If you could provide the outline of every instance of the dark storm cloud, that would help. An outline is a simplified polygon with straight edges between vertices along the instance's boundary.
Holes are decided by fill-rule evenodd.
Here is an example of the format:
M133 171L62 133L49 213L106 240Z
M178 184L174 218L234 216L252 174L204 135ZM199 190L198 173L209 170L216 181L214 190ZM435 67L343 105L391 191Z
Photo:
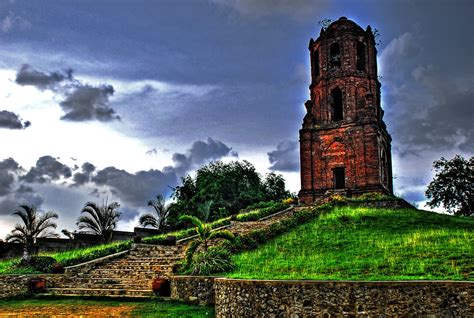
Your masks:
M111 108L109 99L114 93L114 88L110 85L105 85L95 86L78 84L73 87L72 91L66 93L66 98L59 104L66 113L60 118L64 120L78 121L98 120L104 122L116 120L120 120L120 116L118 116L113 108Z
M124 170L118 169L114 167L108 167L98 171L91 181L98 185L109 186L112 192L125 202L134 206L145 206L149 200L158 194L164 194L169 192L169 187L175 186L177 183L177 178L175 173L163 173L163 171L151 169L147 171L139 171L135 173L130 173Z
M96 167L92 164L88 162L85 162L82 166L81 168L82 172L76 172L73 176L73 180L74 182L72 186L79 186L84 184L90 181L91 175L93 171L95 171Z
M8 158L0 161L0 196L6 195L10 193L12 187L15 182L15 175L22 171L22 169L16 161L12 158Z
M22 122L20 117L16 114L12 112L5 110L1 111L0 112L0 128L15 129L24 129L30 126L32 124L28 121L26 121Z
M60 119L71 121L81 121L98 120L104 122L116 120L120 120L120 116L116 114L115 110L111 107L109 99L114 93L114 89L112 85L105 84L96 86L84 83L74 78L72 69L68 69L63 73L57 71L48 73L41 72L27 64L23 64L19 71L17 72L15 82L22 86L33 86L43 91L47 89L52 90L65 97L59 104L65 113ZM27 121L23 126L27 127Z
M55 90L58 84L63 81L72 79L72 72L71 68L63 73L57 72L45 73L37 70L28 64L23 64L18 72L17 71L15 82L22 86L33 86L43 91L47 89Z
M299 171L299 160L298 143L295 141L281 141L278 145L276 150L267 153L269 161L273 165L268 169L273 170L288 172L292 172Z
M58 180L63 177L68 179L72 174L71 169L67 166L61 163L56 159L50 156L43 156L38 159L35 166L30 169L26 175L19 178L23 181L30 183L46 183L52 181Z
M209 137L208 136L207 141L198 140L193 143L190 149L188 149L186 154L178 153L174 153L172 157L173 162L175 163L174 168L179 174L184 173L189 170L208 161L219 159L229 155L237 157L239 155L225 144L219 140L215 140Z
M19 209L19 205L23 205L24 204L29 205L33 205L39 208L44 202L44 198L40 194L33 192L14 192L4 197L0 198L0 215L8 215L14 212Z

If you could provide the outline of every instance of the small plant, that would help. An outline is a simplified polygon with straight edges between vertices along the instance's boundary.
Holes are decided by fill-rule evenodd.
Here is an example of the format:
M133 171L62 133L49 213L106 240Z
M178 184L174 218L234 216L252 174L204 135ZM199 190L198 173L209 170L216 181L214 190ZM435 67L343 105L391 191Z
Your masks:
M65 270L64 266L59 263L54 263L51 267L51 273L56 274L62 274L66 271Z
M36 257L32 257L29 261L23 260L22 259L18 265L18 267L27 267L29 266L40 272L45 273L50 273L52 270L53 264L57 263L56 259L52 257L46 256L34 256Z
M335 204L343 204L347 203L347 198L339 194L335 194L330 197L329 202L331 202Z
M231 260L231 254L226 248L219 246L214 247L210 247L207 251L203 251L195 254L193 258L192 262L188 270L189 273L193 275L207 275L229 271L231 271L234 267L234 266Z
M216 238L220 238L225 240L232 241L236 238L234 236L230 231L226 230L221 230L213 231L210 225L193 216L185 215L180 217L180 221L187 221L192 223L195 227L198 237L189 244L186 251L185 262L185 267L191 266L193 259L193 255L201 244L204 252L207 251L208 247L209 241Z

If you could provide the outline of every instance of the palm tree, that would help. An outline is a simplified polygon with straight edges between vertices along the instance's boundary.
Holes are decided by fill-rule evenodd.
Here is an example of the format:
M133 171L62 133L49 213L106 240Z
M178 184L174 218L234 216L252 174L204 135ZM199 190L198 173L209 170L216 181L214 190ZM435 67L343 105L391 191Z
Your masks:
M94 202L87 202L81 212L85 214L80 216L76 224L78 225L79 229L86 229L85 233L95 234L101 236L104 241L109 242L111 241L113 232L122 213L116 210L120 205L116 202L112 202L108 206L106 202L101 206Z
M22 258L25 262L29 262L32 255L36 254L37 240L38 238L51 237L57 237L58 235L50 231L50 229L55 229L58 225L51 219L57 219L58 215L54 211L49 211L43 214L38 211L35 205L20 205L21 210L16 211L11 215L17 215L22 219L23 225L19 224L15 224L14 229L6 237L6 241L9 242L21 243L24 247L24 253Z
M193 256L195 252L200 245L203 245L204 252L207 250L209 241L215 238L221 238L229 241L233 241L235 237L230 231L226 230L221 230L213 231L210 225L201 221L201 220L196 217L188 215L184 215L180 217L180 221L188 221L194 224L198 237L189 244L186 251L186 255L185 262L187 267L191 264Z
M165 201L163 195L157 195L156 200L150 200L147 205L153 207L155 214L148 213L141 216L139 220L140 225L145 227L149 225L157 229L161 229L167 225L167 219L170 212L170 205L165 205Z

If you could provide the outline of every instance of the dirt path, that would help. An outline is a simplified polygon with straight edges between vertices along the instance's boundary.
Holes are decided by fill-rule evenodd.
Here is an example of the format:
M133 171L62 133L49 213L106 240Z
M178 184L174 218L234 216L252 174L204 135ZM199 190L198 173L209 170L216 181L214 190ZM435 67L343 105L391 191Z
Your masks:
M132 311L137 307L133 305L107 306L87 305L74 305L58 304L56 305L43 305L45 306L28 305L17 308L0 308L0 317L16 318L31 317L88 317L132 317Z

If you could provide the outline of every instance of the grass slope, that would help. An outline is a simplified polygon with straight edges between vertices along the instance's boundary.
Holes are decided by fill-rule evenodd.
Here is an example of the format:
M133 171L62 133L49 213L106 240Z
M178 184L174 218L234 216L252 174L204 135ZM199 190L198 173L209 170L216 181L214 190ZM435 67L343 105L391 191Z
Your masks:
M311 222L301 225L287 233L276 238L254 250L234 255L233 259L237 268L225 276L233 278L275 279L360 280L408 280L425 279L474 280L474 218L449 216L425 211L411 209L401 210L359 208L351 207L336 207L332 212L323 215Z

